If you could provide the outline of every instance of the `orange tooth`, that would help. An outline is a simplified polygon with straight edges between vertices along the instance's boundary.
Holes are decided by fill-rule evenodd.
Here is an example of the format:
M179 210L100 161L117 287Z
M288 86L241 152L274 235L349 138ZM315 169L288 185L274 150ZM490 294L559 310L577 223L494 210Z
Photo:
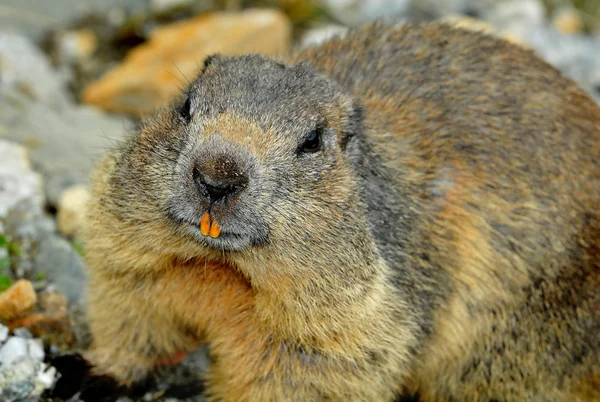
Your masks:
M220 234L220 230L221 231L220 227L216 221L217 220L213 220L210 227L209 236L213 238L217 238Z
M209 232L211 227L210 216L208 212L207 212L201 217L200 224L201 234L205 236L209 235Z

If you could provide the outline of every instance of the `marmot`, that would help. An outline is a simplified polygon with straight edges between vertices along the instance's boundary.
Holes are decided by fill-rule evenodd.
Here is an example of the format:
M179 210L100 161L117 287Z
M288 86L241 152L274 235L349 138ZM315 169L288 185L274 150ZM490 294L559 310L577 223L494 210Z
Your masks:
M181 100L160 111L123 145L105 157L95 172L85 240L89 270L89 320L94 342L86 357L94 366L94 374L110 376L126 386L144 378L154 367L205 342L214 361L204 380L209 401L391 401L399 395L418 394L422 401L587 401L600 399L600 109L577 85L528 50L497 38L436 23L395 26L369 25L278 60L257 55L209 57Z

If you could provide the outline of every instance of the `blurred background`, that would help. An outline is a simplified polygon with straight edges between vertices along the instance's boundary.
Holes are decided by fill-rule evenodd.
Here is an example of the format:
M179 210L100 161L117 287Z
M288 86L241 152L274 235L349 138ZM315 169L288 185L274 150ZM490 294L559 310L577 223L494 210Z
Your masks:
M176 96L194 75L206 56L213 53L237 54L255 52L271 55L283 54L294 46L312 46L357 25L380 19L390 22L445 20L469 29L484 31L533 50L600 101L600 0L172 0L0 0L0 401L33 400L55 384L58 377L49 365L51 357L86 346L89 341L84 321L85 248L79 238L90 170L99 156L136 128L142 116ZM144 400L178 400L182 389L194 401L195 372L206 366L207 358L200 351L160 379Z

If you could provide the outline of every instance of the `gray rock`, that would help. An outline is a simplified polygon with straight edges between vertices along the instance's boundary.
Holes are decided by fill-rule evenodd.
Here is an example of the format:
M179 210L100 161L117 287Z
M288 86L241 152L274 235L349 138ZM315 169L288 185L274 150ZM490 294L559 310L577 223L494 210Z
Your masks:
M0 349L0 367L7 367L13 364L28 358L27 340L23 338L13 336L8 339Z
M30 169L24 148L0 139L0 232L19 248L19 253L12 256L12 270L16 277L33 277L36 272L44 272L56 288L72 301L80 299L85 278L84 265L81 257L67 241L57 235L55 222L45 212L43 195L40 190L41 184L40 177ZM6 246L1 251L6 254Z
M33 334L26 328L15 328L13 331L14 336L20 337L21 338L28 339L30 340L34 338Z
M12 208L4 220L4 232L9 240L18 247L20 253L11 256L12 270L16 277L33 277L34 273L34 259L38 245L47 237L56 236L56 224L44 211L42 203L35 199L29 199Z
M58 236L52 236L43 240L37 248L34 262L35 272L44 272L54 288L60 292L72 302L83 302L84 285L87 280L84 262L82 258L66 240Z
M28 148L33 167L44 176L47 200L50 205L56 206L59 197L63 190L73 185L88 183L88 175L98 156L124 136L129 121L125 118L107 115L91 107L73 104L65 94L64 83L59 75L53 71L42 53L25 38L17 35L0 32L1 75L0 88L0 137L20 143Z
M3 0L0 4L0 26L6 29L10 29L16 32L22 32L35 39L39 39L48 29L63 25L67 22L91 12L110 13L114 7L126 7L133 11L144 11L147 6L147 0L60 0L45 1L35 0Z
M322 3L337 21L349 26L356 26L373 21L382 19L389 20L394 20L406 18L410 15L411 5L411 0L372 0L368 1L358 0L323 0Z
M53 69L45 55L28 39L20 35L0 30L0 88L18 88L28 96L54 108L59 110L65 107L68 101L68 97L65 88L65 79Z

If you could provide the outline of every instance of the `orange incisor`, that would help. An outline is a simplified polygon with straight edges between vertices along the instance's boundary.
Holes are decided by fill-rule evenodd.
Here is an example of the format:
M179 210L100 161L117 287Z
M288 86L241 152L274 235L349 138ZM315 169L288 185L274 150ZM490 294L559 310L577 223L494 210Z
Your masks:
M201 218L200 223L200 227L202 235L209 236L213 238L217 238L220 233L220 227L216 221L217 220L211 220L210 214L207 211Z

